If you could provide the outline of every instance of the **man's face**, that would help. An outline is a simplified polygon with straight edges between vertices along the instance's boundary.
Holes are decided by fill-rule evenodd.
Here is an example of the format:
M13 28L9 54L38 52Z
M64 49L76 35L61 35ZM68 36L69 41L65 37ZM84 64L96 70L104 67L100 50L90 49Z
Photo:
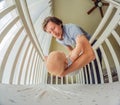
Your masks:
M51 22L48 22L47 26L46 24L46 32L50 33L52 36L58 39L62 39L62 30L61 25L57 25L56 23L49 21Z

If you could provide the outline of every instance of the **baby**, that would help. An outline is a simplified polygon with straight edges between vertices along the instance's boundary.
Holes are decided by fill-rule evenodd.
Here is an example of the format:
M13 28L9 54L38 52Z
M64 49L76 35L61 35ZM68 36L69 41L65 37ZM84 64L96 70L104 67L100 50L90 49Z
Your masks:
M83 52L83 49L81 47L81 42L80 44L79 40L77 40L80 36L78 36L76 40L76 47L72 50L68 57L66 57L65 53L58 51L52 51L48 56L46 60L46 65L48 72L52 74L53 75L57 75L58 76L63 73L63 71L73 63Z

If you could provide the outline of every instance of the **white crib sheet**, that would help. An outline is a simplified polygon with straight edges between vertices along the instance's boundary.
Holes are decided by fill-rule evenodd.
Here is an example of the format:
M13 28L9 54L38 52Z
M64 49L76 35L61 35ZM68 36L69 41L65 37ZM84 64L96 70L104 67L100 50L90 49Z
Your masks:
M114 83L108 84L88 85L73 84L65 85L46 85L42 84L38 85L31 85L27 86L21 85L22 86L8 85L0 84L0 105L74 105L72 104L77 105L120 105L120 83L118 82Z

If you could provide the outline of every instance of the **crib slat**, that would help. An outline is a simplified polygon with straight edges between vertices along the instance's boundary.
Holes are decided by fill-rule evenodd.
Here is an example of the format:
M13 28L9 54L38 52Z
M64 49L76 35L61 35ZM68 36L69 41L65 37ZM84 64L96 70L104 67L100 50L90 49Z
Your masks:
M32 71L31 73L30 84L35 84L33 82L34 78L34 74L36 70L36 67L38 55L36 52L36 55L33 57L35 58L33 62ZM20 74L19 77L20 79ZM20 81L20 80L19 79L19 81Z
M88 68L89 76L90 84L92 84L92 77L91 74L92 76L90 68L90 64L88 64Z
M36 67L35 68L35 72L33 78L33 84L37 84L38 74L39 68L38 70L39 60L39 56L37 56ZM46 79L45 77L45 81L48 81ZM24 70L24 69L23 68L23 70ZM46 74L47 76L47 73ZM22 77L21 78L22 80ZM23 78L24 78L24 77L23 76Z
M4 46L4 50L2 51L5 52L0 54L1 56L2 54L3 58L1 61L3 62L0 62L1 66L0 71L0 76L1 74L0 79L1 80L2 80L2 76L3 74L6 70L5 71L6 64L8 60L9 55L16 41L20 35L23 30L23 27L21 27L17 33L13 36L10 37L12 38L8 41L6 46ZM12 64L11 65L8 70L9 70L10 75L11 73L12 68L11 70L11 68ZM11 62L8 64L13 63ZM14 64L13 66L15 66ZM15 54L15 53L14 52L14 54ZM13 57L13 59L14 59L14 58ZM3 72L3 70L4 70L4 71ZM5 76L5 78L6 78L6 77Z
M19 17L18 15L17 17L12 20L5 28L1 33L0 36L0 44L1 42L10 29L18 22L20 18Z
M83 76L83 68L80 68L82 69L78 72L80 72L80 75L79 78L80 76L79 80L80 78L80 83L83 84L84 83Z
M102 53L103 59L105 63L107 72L108 73L108 77L109 83L112 83L112 77L110 69L110 65L109 65L107 57L102 46L100 44L100 48Z
M101 83L104 83L103 76L102 68L100 63L96 50L95 52L96 58L99 70L100 75ZM103 58L103 57L102 56L102 58Z
M111 21L104 32L102 34L95 44L93 45L94 49L98 49L96 48L100 47L98 46L102 44L105 39L109 36L111 32L117 25L120 19L120 14L119 16L120 12L119 14L120 10L120 8L118 8L116 12Z
M0 20L2 18L9 13L17 7L14 5L13 5L9 7L4 9L5 10L0 11Z
M112 31L113 36L116 40L120 47L120 38L118 34L117 34L115 30Z
M81 83L80 76L81 75L80 72L79 70L79 72L76 76L76 83Z
M58 76L56 76L56 83L54 84L58 84Z
M72 85L73 83L73 76L70 76L71 82Z
M82 70L79 70L79 80L80 84L83 84L83 79L82 74Z
M95 82L95 84L99 83L97 81L97 77L96 73L95 66L92 60L91 64L92 63L93 70Z
M25 62L26 60L27 62L26 58L27 56L27 52L30 46L30 40L28 43L28 46L26 47L24 56L22 62L20 70L19 77L18 76L19 79L18 80L20 84L24 84L24 76L27 69L24 69L25 65L24 66ZM36 62L36 64L37 64L37 63Z
M114 61L117 72L119 82L120 80L120 64L117 57L115 52L109 40L107 38L105 41L109 49L111 54L112 54L112 57Z
M68 76L69 75L65 76L66 84L70 83L68 81Z
M98 27L93 35L90 40L90 43L92 43L95 39L99 33L102 29L103 27L106 23L111 14L114 7L113 4L110 3L108 8L104 16L106 18L103 18Z
M61 84L63 84L63 77L61 77Z
M26 84L27 82L27 78L29 74L29 67L31 63L30 64L32 56L32 52L34 51L34 48L31 44L31 47L29 57L28 61L29 61L26 68L27 70L26 71L24 83ZM16 62L18 58L16 58L15 63L17 63ZM16 55L19 56L19 53ZM41 71L40 74L41 76ZM15 70L14 68L13 70ZM19 52L19 51L18 50L18 52ZM17 64L15 64L15 65L16 65ZM12 78L12 77L11 76L11 78ZM41 81L41 80L40 79L40 81Z
M86 67L84 67L85 74L86 80L86 84L88 84L88 76Z
M51 75L51 82L49 83L53 84L53 75Z

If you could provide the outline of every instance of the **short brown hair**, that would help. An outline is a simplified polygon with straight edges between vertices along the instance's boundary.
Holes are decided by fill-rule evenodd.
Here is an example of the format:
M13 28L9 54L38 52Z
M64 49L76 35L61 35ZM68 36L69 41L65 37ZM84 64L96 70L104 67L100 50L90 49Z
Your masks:
M44 31L46 31L46 24L47 26L48 22L51 22L49 21L56 23L54 24L60 25L60 23L62 27L63 25L62 19L61 21L59 18L53 16L49 16L45 18L42 25Z

